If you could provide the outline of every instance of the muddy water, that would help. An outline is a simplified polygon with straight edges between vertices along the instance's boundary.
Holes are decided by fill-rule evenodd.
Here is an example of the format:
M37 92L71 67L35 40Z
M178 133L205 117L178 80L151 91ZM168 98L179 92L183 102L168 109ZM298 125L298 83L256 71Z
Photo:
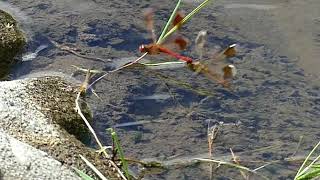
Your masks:
M182 33L191 39L195 38L199 30L206 29L209 33L207 49L218 45L223 47L236 42L240 51L237 57L230 59L238 68L238 74L233 83L233 90L229 91L209 81L204 77L192 75L187 69L167 70L150 70L131 68L109 76L94 87L101 100L92 95L88 100L91 104L95 119L94 127L105 144L110 144L110 136L104 132L106 128L116 125L126 155L131 158L162 161L168 168L155 174L145 175L145 179L210 179L209 164L191 162L191 158L205 158L208 152L207 137L208 121L211 125L223 123L214 142L213 155L215 159L230 160L230 147L240 158L242 164L253 169L272 161L272 163L257 172L271 179L292 179L301 161L285 161L292 156L298 158L306 154L319 139L319 126L317 122L320 114L320 90L317 67L320 65L317 59L319 51L319 2L291 0L241 1L226 0L212 3L187 24ZM22 22L22 26L29 36L29 45L26 54L33 52L41 45L49 45L46 49L42 50L35 59L18 64L13 73L13 78L41 71L57 71L72 75L75 69L71 65L104 70L108 70L133 59L138 56L137 47L142 43L150 42L141 15L143 9L152 6L158 9L156 17L156 29L158 33L175 3L168 1L158 1L154 2L144 1L60 0L40 2L28 0L13 0L1 6L11 10ZM76 48L77 52L85 55L114 60L111 64L81 58L55 48L48 39ZM222 166L213 171L213 179L242 179L238 170ZM188 0L182 7L189 12L199 1ZM196 57L191 47L184 54ZM140 168L132 165L131 170L138 174ZM76 78L83 79L83 75L77 74ZM257 174L252 179L262 179ZM149 61L155 59L148 56Z

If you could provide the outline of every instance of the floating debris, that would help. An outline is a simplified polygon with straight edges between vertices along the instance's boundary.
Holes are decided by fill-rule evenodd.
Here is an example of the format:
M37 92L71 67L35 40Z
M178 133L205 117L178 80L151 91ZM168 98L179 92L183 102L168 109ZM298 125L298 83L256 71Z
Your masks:
M125 127L133 126L137 126L150 123L160 123L165 121L163 120L153 121L141 120L143 121L138 121L125 123L117 124L113 126L114 128Z
M153 95L138 97L134 98L134 100L166 100L172 97L170 94L153 94Z
M158 63L154 64L146 63L140 63L150 69L158 69L156 70L165 69L173 69L182 68L186 67L186 63L184 62L166 62L162 63Z
M268 10L277 8L277 6L264 4L243 4L237 3L233 3L231 4L225 5L225 8L231 9L238 8L246 8L250 9L263 10Z
M38 47L35 51L36 52L30 53L28 54L23 56L22 59L23 62L28 61L30 61L34 59L39 55L37 54L48 47L48 45L42 45Z

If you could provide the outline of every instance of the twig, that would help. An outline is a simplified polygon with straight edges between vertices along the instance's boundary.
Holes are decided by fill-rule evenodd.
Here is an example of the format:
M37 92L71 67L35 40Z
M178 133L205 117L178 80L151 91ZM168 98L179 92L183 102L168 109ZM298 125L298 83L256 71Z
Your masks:
M254 169L253 171L257 171L265 167L274 163L275 162L270 162L266 163L266 164Z
M210 121L208 124L207 137L208 135L208 146L209 154L209 158L212 158L213 143L216 138L219 131L219 125L215 125L212 127L210 127Z
M85 80L80 87L80 89L81 95L85 95L86 94L88 85L90 80L94 73L98 73L100 71L88 69L84 69L80 68L80 71L86 72L86 75ZM100 101L101 99L98 95L94 90L93 88L90 88L91 91Z
M163 168L164 170L165 166L162 163L157 161L145 162L140 160L128 158L126 158L124 159L130 163L134 163L139 164L146 168Z
M130 66L138 62L144 58L148 53L144 53L143 55L136 59L136 60L122 66L118 68L111 71L106 72L106 73L98 78L90 84L87 88L88 89L92 87L93 85L106 76L111 73L113 73L120 70Z
M232 155L232 161L236 164L240 166L240 163L237 156L236 157L232 149L230 147L230 151ZM240 168L240 172L244 179L247 180L249 179L249 175L246 175Z
M247 167L236 164L223 161L211 159L197 158L193 159L195 160L199 160L197 161L203 162L216 163L220 165L225 165L237 168L245 171L250 172L259 176L263 178L264 179L268 180L270 179L266 177L260 174L259 174L255 171L248 168Z
M209 158L212 159L213 143L217 136L219 129L219 125L215 125L212 127L210 127L210 121L208 124L207 134L208 144ZM213 166L210 162L210 180L214 179L213 178Z
M89 71L89 69L87 69L74 65L70 65L78 70L75 71L79 71L87 73L85 72ZM92 73L97 74L102 73L105 71L94 70L90 69L91 74Z
M62 45L50 39L49 40L53 45L61 50L66 51L78 57L91 60L103 62L111 62L110 58L109 60L108 58L107 60L95 57L91 57L83 55L80 54L76 52L69 47L64 45Z
M295 150L291 156L292 157L294 157L298 151L303 139L303 136L300 136L299 139L299 141Z

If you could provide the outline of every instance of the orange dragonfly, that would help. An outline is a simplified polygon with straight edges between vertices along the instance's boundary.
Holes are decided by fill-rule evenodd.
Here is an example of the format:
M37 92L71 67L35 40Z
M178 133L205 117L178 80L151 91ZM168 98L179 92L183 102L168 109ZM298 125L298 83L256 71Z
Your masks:
M191 57L183 56L167 48L162 44L156 44L156 37L154 28L153 17L153 9L148 9L144 15L148 31L150 32L153 42L153 43L145 45L141 45L139 48L140 52L144 53L146 52L151 55L156 55L162 53L164 53L170 56L185 62L188 68L197 73L203 74L210 79L221 84L225 87L229 87L230 80L234 77L236 73L236 69L234 65L230 64L228 65L224 63L225 59L235 56L236 53L235 44L231 45L219 53L215 54L213 58L207 63L200 61L194 61ZM196 39L196 51L198 52L200 60L202 59L206 37L207 33L204 31L200 31ZM173 44L181 50L185 49L187 45L188 40L181 36L176 36L178 37L171 38ZM180 23L183 18L183 14L180 12L178 12L175 17L172 25L174 26Z
M185 62L190 63L192 62L192 59L188 57L184 56L181 55L169 49L162 44L157 44L156 41L156 37L154 28L153 15L153 9L148 9L144 14L145 19L147 27L147 29L150 33L153 41L153 43L145 45L140 45L139 47L139 51L143 53L147 53L151 55L156 55L162 53L164 53L179 60L181 60ZM175 45L179 50L183 50L187 47L188 40L183 37L179 35L171 39L172 40L170 43ZM183 18L184 16L181 12L177 12L174 19L172 23L173 27L179 24Z

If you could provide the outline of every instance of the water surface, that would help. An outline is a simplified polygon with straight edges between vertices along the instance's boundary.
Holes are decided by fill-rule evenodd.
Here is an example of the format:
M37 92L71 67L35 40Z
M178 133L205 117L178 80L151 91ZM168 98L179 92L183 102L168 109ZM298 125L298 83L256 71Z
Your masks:
M236 42L241 52L230 61L238 67L238 74L233 83L233 91L229 91L201 76L194 76L188 69L180 68L176 70L169 69L147 70L139 68L130 68L109 76L94 87L101 100L92 95L88 99L94 113L95 122L94 127L105 144L110 145L110 138L105 129L116 125L127 156L138 159L151 159L164 162L169 168L156 174L146 175L145 179L210 179L209 165L204 163L190 164L190 159L197 157L203 158L208 153L207 134L208 121L212 124L223 123L214 142L213 155L215 159L231 160L230 148L242 159L240 163L253 169L272 161L277 161L260 170L259 173L272 179L280 179L293 178L300 163L284 161L287 157L305 155L318 140L318 118L320 113L319 61L319 33L320 3L316 0L269 0L265 1L249 0L240 1L226 0L212 3L187 24L182 33L192 41L200 30L206 29L208 33L208 50L216 46L225 47ZM158 34L174 6L174 2L165 0L153 2L148 1L50 0L42 2L27 0L12 0L1 7L15 9L17 18L22 20L22 26L30 37L26 54L34 52L40 45L48 45L46 49L40 51L32 61L23 62L16 67L13 73L14 78L36 72L45 71L57 71L72 75L75 70L71 65L102 70L110 70L141 54L137 51L140 44L150 42L142 17L143 9L151 6L158 9L156 16L156 29ZM82 58L56 48L50 40L72 47L80 54L112 60L112 63L105 63ZM214 179L242 179L238 170L221 166L214 173ZM187 1L182 8L188 12L200 1ZM194 56L192 44L184 54ZM148 56L148 61L160 58ZM84 79L83 75L76 75L79 80ZM303 141L299 143L302 135ZM139 170L133 167L133 171Z

